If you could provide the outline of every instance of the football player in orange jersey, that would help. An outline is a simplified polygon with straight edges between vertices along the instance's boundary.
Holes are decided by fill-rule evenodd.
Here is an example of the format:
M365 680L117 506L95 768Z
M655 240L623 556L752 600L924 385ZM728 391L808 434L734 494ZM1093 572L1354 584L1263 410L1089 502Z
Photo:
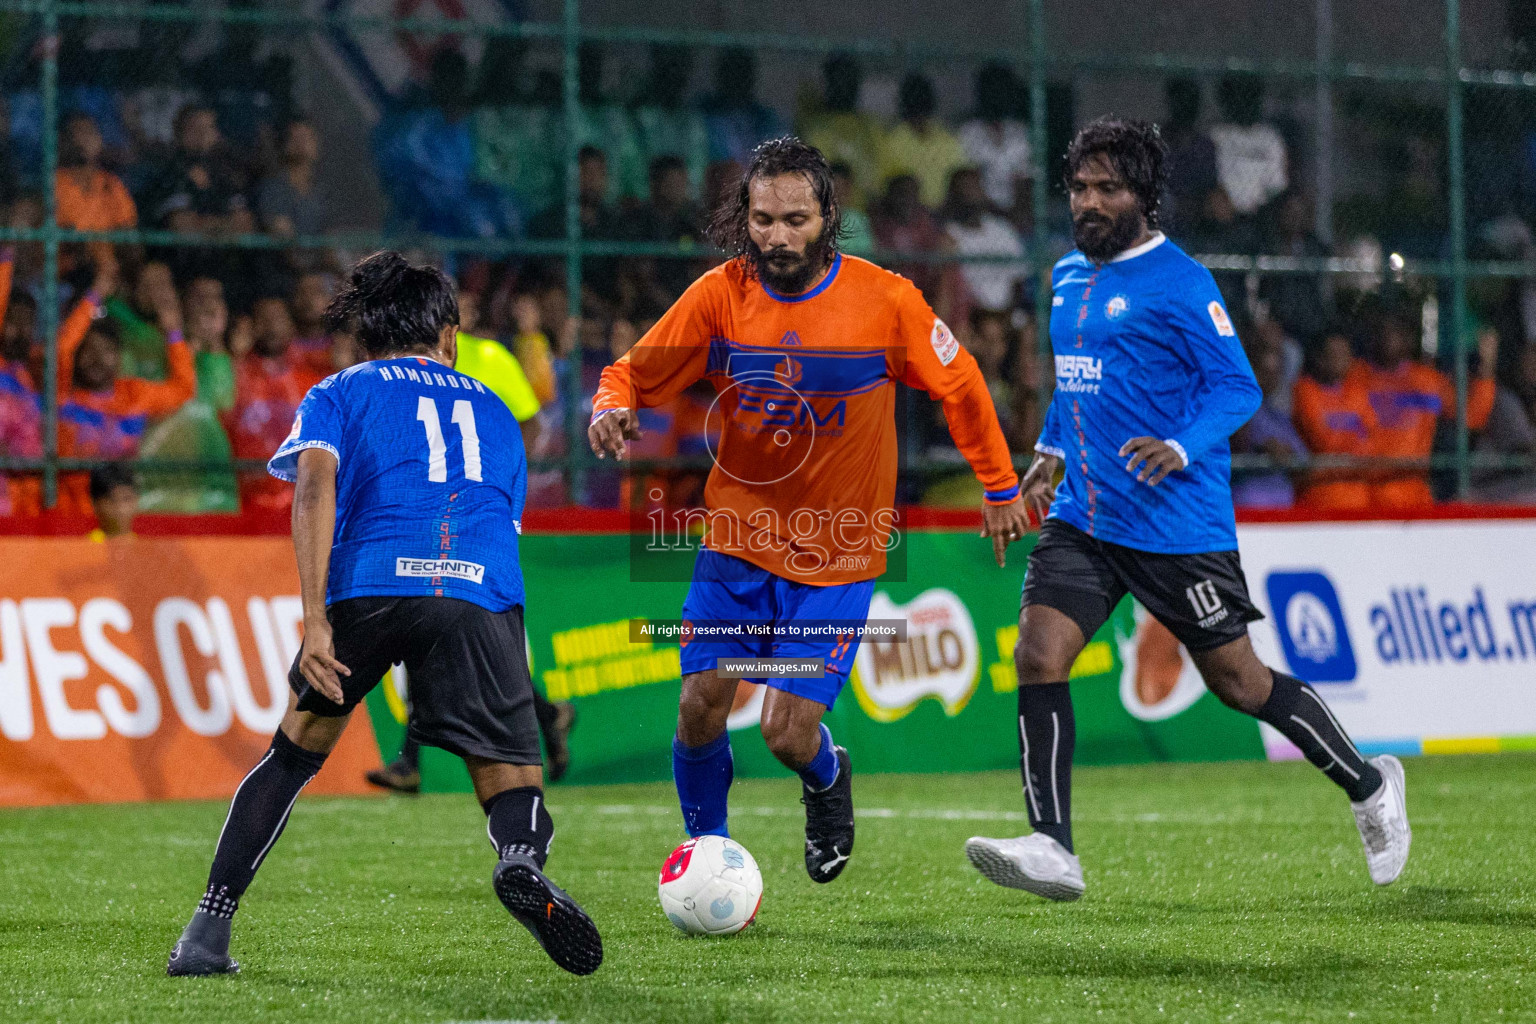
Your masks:
M760 727L771 752L801 776L806 810L806 868L815 882L832 881L849 861L854 835L850 759L821 721L846 681L890 540L897 468L896 385L904 382L942 401L950 432L986 491L983 536L991 538L999 566L1008 543L1021 537L1029 525L1008 449L981 371L909 280L837 250L839 219L830 170L821 152L794 138L765 142L716 215L711 236L734 258L702 276L634 348L603 372L588 438L598 457L624 458L626 441L639 437L637 409L667 403L698 379L707 379L719 394L708 431L719 436L706 493L707 531L683 611L682 686L673 770L689 835L727 834L727 795L733 772L727 724L738 682L716 672L720 659L819 659L813 678L775 676L771 665L741 674L767 686Z

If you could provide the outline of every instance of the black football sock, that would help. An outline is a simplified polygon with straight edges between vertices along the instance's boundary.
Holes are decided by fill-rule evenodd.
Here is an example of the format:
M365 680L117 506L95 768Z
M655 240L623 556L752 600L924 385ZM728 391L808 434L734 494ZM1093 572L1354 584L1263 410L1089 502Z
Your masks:
M420 742L410 733L408 728L402 741L397 761L408 767L412 771L419 771L420 757Z
M1381 774L1374 766L1365 761L1318 694L1309 685L1294 677L1271 670L1273 679L1272 694L1255 716L1275 728L1299 748L1307 759L1347 792L1352 801L1359 802L1373 794L1382 784Z
M506 790L493 796L483 804L488 820L488 834L500 860L514 854L531 855L541 869L546 861L554 832L553 822L544 804L542 788L530 786Z
M1019 686L1018 696L1021 765L1029 820L1034 830L1050 836L1072 853L1073 847L1070 814L1071 769L1075 742L1075 721L1068 682Z
M216 936L221 926L205 918L223 919L222 932L227 945L228 923L260 865L281 834L300 791L318 773L327 755L302 749L278 729L266 754L238 787L219 838L207 888L189 931L205 931Z
M534 712L542 733L547 734L558 718L559 708L535 688L534 693Z

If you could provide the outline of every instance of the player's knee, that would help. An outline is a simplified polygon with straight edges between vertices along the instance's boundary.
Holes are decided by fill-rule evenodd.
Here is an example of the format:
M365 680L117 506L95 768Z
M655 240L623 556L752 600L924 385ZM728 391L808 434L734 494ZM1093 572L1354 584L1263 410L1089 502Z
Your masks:
M782 763L792 768L801 768L815 757L820 745L820 733L815 723L807 724L788 714L779 715L765 714L761 722L761 729L764 740L771 753Z
M1243 713L1254 714L1263 706L1268 696L1267 688L1268 682L1267 676L1262 680L1239 667L1224 667L1207 670L1204 675L1208 689L1226 706Z
M1049 649L1049 645L1021 636L1014 649L1014 661L1020 685L1030 685L1061 681L1067 678L1071 663L1062 666L1060 654Z
M715 739L725 727L725 720L729 713L729 703L722 708L714 698L711 687L707 686L697 677L685 677L679 704L678 737L683 743L690 746L701 746Z
M337 744L351 714L336 716L324 716L291 708L283 718L280 727L285 736L297 746L322 758L327 757Z

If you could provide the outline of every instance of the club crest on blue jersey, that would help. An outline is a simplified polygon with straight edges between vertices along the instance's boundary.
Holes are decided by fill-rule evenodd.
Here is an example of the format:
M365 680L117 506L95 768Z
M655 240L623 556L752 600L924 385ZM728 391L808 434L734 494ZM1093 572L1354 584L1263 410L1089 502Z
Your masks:
M1128 308L1128 301L1125 295L1119 293L1107 301L1105 308L1105 315L1108 319L1115 320L1124 315Z

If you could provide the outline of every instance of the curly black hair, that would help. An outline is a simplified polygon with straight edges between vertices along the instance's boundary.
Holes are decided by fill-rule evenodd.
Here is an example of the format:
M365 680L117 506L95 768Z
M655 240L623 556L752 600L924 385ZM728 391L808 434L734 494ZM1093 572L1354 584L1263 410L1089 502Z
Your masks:
M378 251L355 265L346 284L330 303L324 317L328 331L355 333L364 350L375 359L395 353L429 352L436 348L443 327L460 323L454 286L440 270L429 266L411 266L398 251Z
M1072 140L1066 153L1064 183L1070 191L1073 177L1087 160L1095 156L1104 156L1137 198L1150 228L1158 227L1158 208L1167 183L1168 148L1156 123L1104 116L1083 127Z
M785 136L760 143L735 189L725 192L708 228L709 240L730 258L739 260L748 273L753 273L753 260L749 259L755 248L749 229L750 185L753 180L795 173L803 174L809 182L817 199L824 222L821 242L829 256L837 251L837 244L842 232L841 214L835 199L833 175L826 159L818 149L793 136Z

